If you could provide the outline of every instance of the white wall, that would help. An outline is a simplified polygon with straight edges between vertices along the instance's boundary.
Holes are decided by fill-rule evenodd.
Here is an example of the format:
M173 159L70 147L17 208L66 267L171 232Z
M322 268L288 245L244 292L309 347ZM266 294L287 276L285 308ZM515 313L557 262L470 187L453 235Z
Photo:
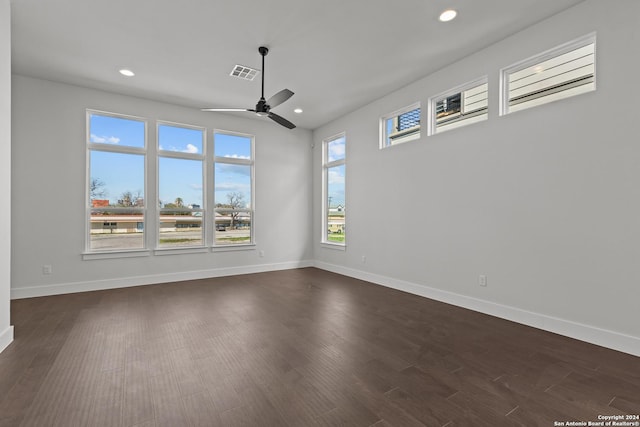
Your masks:
M12 274L12 297L16 298L93 289L107 288L303 266L311 263L312 249L310 227L312 182L308 172L312 167L311 132L303 129L287 130L266 119L262 121L211 113L63 84L13 75L13 156L12 205L13 209ZM165 120L205 127L254 134L256 139L255 188L255 250L233 252L197 253L118 259L82 260L84 245L84 218L86 158L85 137L86 108L145 117L149 120L150 136L155 130L155 120ZM52 265L53 275L42 275L42 265Z
M5 209L0 210L0 352L13 340L13 329L10 325L10 260L11 248L10 244L11 232L11 109L11 44L10 21L10 5L9 0L0 0L0 200L9 201L9 208L5 205Z
M629 0L610 2L589 0L513 36L314 131L314 249L317 266L420 294L640 355L640 323L637 316L640 297L640 137L637 101L640 97L637 73L640 63L635 47L640 41L640 2ZM597 91L505 116L498 117L498 69L592 32L597 31ZM382 150L378 150L378 117L420 100L425 109L428 97L485 75L489 75L490 119L484 122L433 136ZM321 245L321 140L344 130L347 136L347 251L328 250ZM479 274L487 275L488 287L478 286Z

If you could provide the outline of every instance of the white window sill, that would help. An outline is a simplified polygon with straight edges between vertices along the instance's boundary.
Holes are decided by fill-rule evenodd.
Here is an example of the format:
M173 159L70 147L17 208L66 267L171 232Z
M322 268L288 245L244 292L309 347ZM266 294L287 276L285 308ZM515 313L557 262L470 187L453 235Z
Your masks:
M321 247L327 249L343 251L346 251L346 245L344 244L333 243L325 242L321 242Z
M222 252L243 251L256 250L256 243L251 243L249 244L224 245L214 246L211 249L212 252Z
M86 252L82 253L82 260L88 260L111 259L122 258L145 257L150 256L150 251L147 249L139 249L137 250L127 250L95 252Z
M204 253L208 252L208 248L204 246L200 246L196 247L180 247L162 248L158 248L154 249L154 255L164 256L165 255L192 254L190 253Z

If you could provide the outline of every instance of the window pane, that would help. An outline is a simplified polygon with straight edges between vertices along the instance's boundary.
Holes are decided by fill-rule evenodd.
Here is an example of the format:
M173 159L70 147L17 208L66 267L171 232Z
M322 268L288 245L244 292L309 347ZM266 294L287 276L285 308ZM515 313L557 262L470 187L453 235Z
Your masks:
M502 71L506 81L503 89L507 101L503 108L502 114L524 109L595 90L595 35L590 35L529 59L522 64L506 68Z
M96 143L123 146L145 148L145 123L141 121L122 118L95 114L90 114L90 120L89 124L90 130L90 143Z
M326 229L327 233L327 242L345 243L345 177L345 165L340 165L327 169L327 223Z
M338 138L333 140L332 140L327 143L327 162L333 162L333 161L345 159L345 138L346 137L342 136Z
M251 243L251 211L224 211L220 212L216 211L215 216L215 245L222 245L245 244Z
M217 157L224 157L244 159L251 159L251 146L252 138L250 137L234 135L216 132L214 135L214 155Z
M471 84L465 89L458 92L453 92L432 101L432 109L435 113L435 117L433 121L434 127L434 133L452 129L488 119L488 83L484 82L477 84Z
M93 150L90 153L90 199L91 207L144 207L144 155L116 153Z
M421 111L420 107L417 107L393 116L384 118L383 120L384 130L383 128L384 134L382 141L382 148L404 142L414 140L420 137L420 121Z
M159 247L185 246L199 246L203 244L202 210L203 202L203 172L202 161L194 160L159 157L159 204L161 208L159 224Z
M253 137L249 137L215 132L214 137L214 154L217 160L214 166L214 199L215 203L214 236L214 244L221 245L248 244L252 242L252 173L253 169L252 154ZM220 158L228 158L228 161Z
M182 208L199 209L203 207L203 176L202 161L196 160L160 157L158 174L159 178L159 206L162 208Z
M133 208L129 211L117 211L106 209L92 209L90 220L90 240L89 245L91 250L139 249L144 248L144 216L142 210L138 208Z
M251 207L251 165L239 165L217 162L215 165L215 204L217 208L246 209Z
M163 209L160 214L159 229L159 247L198 246L203 245L202 211L176 211Z
M189 153L195 154L202 153L204 131L200 130L166 125L158 125L158 139L159 149L162 150Z

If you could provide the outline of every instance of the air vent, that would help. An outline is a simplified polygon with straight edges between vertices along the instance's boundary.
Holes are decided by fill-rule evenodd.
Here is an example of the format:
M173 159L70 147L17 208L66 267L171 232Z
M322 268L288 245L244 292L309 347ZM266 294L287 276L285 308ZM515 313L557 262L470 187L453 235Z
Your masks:
M259 71L255 69L241 65L235 65L230 74L231 76L251 81L255 78Z

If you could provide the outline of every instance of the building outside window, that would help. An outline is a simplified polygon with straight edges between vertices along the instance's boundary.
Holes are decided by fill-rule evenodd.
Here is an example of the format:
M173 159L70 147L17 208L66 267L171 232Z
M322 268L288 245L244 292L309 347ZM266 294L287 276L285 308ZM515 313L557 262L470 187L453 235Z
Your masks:
M346 245L346 205L345 201L346 153L346 138L344 133L338 135L323 141L323 211L322 242L331 244L342 245Z
M595 90L596 86L595 64L596 34L590 34L525 60L501 70L501 114L505 114L588 92Z
M430 98L429 103L429 113L428 134L431 135L448 130L485 120L488 118L488 87L487 76L483 78L467 83Z
M204 163L205 157L203 151L205 136L205 129L190 126L165 123L159 123L157 128L158 142L158 194L159 198L158 239L158 248L194 246L204 246L205 202L203 198L204 190Z
M417 103L394 112L382 117L380 121L380 148L384 148L401 143L414 140L420 138L420 129L421 111L419 103Z
M254 209L254 137L250 135L221 131L214 131L214 200L215 206L213 222L214 228L214 244L218 246L250 244L254 243L253 223Z
M87 111L87 161L88 165L87 184L87 228L86 251L116 251L141 249L145 248L144 228L138 225L145 222L145 183L146 157L146 123L144 119L134 117L94 111Z

